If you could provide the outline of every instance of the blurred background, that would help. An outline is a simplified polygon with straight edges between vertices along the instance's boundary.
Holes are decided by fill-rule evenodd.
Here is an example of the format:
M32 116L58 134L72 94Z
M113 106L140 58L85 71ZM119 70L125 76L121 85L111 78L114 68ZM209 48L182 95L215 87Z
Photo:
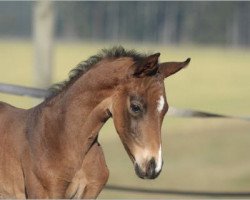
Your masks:
M189 57L193 58L189 67L165 81L168 101L169 105L181 108L189 108L230 115L241 116L250 116L250 2L141 2L83 2L79 1L62 2L58 1L52 2L43 1L37 2L4 2L0 1L0 82L43 88L48 88L51 84L67 79L69 71L81 61L97 53L102 49L111 47L115 45L121 45L128 49L133 48L141 52L161 52L161 61L182 61ZM222 192L250 192L250 123L246 121L223 119L178 118L165 117L162 130L164 153L164 165L161 175L154 181L140 180L134 173L133 167L116 133L111 119L100 132L100 141L104 149L107 163L110 170L110 176L108 184L136 187L163 189ZM115 191L104 189L98 198L185 198L193 196L186 196L150 194ZM0 100L7 102L17 107L28 108L36 105L40 100L0 93Z

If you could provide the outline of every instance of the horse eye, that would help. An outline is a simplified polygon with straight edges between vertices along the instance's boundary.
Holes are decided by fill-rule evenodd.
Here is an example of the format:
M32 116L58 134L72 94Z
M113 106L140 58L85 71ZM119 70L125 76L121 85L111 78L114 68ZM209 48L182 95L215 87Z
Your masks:
M141 112L141 107L139 105L135 104L131 104L131 109L134 113L138 113Z

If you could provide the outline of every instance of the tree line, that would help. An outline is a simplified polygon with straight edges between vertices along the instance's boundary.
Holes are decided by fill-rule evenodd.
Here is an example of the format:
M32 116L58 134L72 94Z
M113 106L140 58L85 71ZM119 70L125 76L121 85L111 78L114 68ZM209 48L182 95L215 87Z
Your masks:
M130 1L125 2L121 1L101 1L97 2L83 1L73 1L69 2L54 2L54 8L56 15L56 21L55 34L57 38L105 41L124 41L151 42L167 44L180 44L184 43L209 44L243 46L250 46L250 2L245 1L243 2L189 2L139 1L134 2ZM5 16L4 20L0 20L0 35L6 35L6 29L10 29L10 35L18 35L20 32L22 36L30 37L32 34L32 27L26 23L32 21L32 5L35 2L16 2L9 6L12 2L0 2L0 19ZM3 12L3 7L8 5L8 9ZM18 13L25 16L17 17ZM18 22L14 23L15 15ZM4 13L9 16L7 19ZM26 10L26 12L21 12L21 10Z

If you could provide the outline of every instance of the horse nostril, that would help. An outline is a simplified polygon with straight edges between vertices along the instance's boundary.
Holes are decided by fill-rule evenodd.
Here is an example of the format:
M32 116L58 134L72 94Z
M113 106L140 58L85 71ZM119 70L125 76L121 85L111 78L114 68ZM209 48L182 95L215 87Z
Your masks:
M152 158L149 162L147 167L147 171L146 174L147 172L147 177L150 178L154 178L155 177L155 173L156 163L154 158Z
M137 163L135 165L135 171L138 177L144 179L145 177L145 173L143 173L143 172Z

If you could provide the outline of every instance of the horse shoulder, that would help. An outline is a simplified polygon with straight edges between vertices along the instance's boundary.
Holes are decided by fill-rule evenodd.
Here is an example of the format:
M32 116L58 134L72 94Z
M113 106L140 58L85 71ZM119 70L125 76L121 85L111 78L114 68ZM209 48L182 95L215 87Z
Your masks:
M5 188L5 195L9 197L21 198L25 198L24 184L24 180L20 160L20 152L22 151L23 131L24 124L23 123L24 115L23 117L24 110L16 108L15 107L3 102L0 102L0 162L0 192L1 194L1 189Z

